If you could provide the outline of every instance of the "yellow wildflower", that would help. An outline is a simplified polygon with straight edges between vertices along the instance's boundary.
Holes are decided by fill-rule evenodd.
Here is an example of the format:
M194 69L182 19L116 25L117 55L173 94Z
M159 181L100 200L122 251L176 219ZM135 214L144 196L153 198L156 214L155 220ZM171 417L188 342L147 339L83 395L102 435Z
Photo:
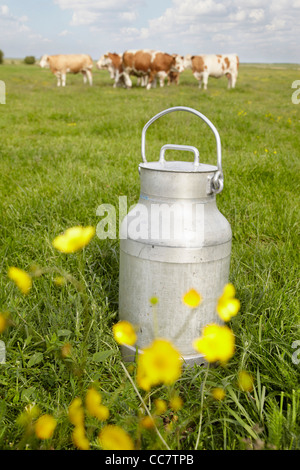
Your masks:
M105 425L99 434L99 441L101 446L103 450L134 450L134 444L130 436L123 429L118 426L114 425Z
M26 295L30 290L32 286L32 279L30 275L26 272L23 270L16 267L10 267L8 271L8 277L15 282L15 283L22 293Z
M238 377L238 385L241 390L249 392L253 390L253 383L254 381L252 375L247 372L243 370L239 372Z
M86 436L85 429L83 425L77 425L73 430L72 435L72 439L75 446L80 450L88 450L90 449L90 445L88 440Z
M47 439L51 438L57 425L57 422L54 417L48 414L43 414L45 415L40 416L36 422L35 425L35 430L36 436L40 439Z
M134 345L137 339L137 337L134 328L130 322L123 320L122 320L117 323L113 325L113 331L114 337L117 343L121 344Z
M92 387L87 391L86 395L85 400L86 407L91 416L93 416L97 418L101 421L105 421L109 416L109 411L107 407L101 404L102 399L100 393L94 388Z
M216 309L221 319L227 322L228 321L239 312L240 308L240 301L235 298L235 290L234 286L230 283L229 283L224 286L223 292L218 301Z
M5 313L0 313L0 334L4 332L6 328L8 323L7 314Z
M177 411L181 409L183 405L183 401L181 397L178 395L174 395L170 400L170 407L175 411Z
M183 300L182 298L184 304L191 308L195 308L199 306L202 301L202 297L201 296L196 290L192 288L183 296Z
M82 402L81 398L77 397L75 398L74 398L70 405L68 409L68 414L70 422L75 426L83 426L84 420L84 411L82 406Z
M215 387L211 392L212 395L214 399L220 401L224 399L226 394L224 389L220 387Z
M153 429L155 425L155 423L154 418L147 415L142 418L140 422L141 427L145 429Z
M157 399L154 401L155 407L155 413L158 415L164 414L165 413L167 409L167 405L165 401L161 399Z
M62 286L66 284L66 282L67 282L65 277L61 276L56 276L53 280L56 286Z
M78 251L87 245L95 234L95 228L91 226L83 227L79 226L75 226L68 229L62 234L58 236L54 239L52 243L55 248L64 253L72 253Z
M158 304L159 301L157 297L153 296L155 297L151 297L149 300L152 305L154 305Z
M196 350L204 355L205 359L209 362L214 362L219 361L225 364L232 357L235 351L235 338L233 333L230 328L225 325L209 324L203 330L203 335L195 340L194 339L193 345Z
M169 341L164 339L155 339L150 346L144 349L138 358L137 373L137 382L139 386L145 390L150 390L151 386L157 385L161 383L168 385L172 384L180 377L182 364L181 361L181 357L179 353Z
M39 416L41 412L38 406L30 404L26 406L24 411L18 416L17 420L17 424L24 427L29 426L32 422L35 419Z
M64 344L61 348L61 355L64 359L65 358L70 356L72 351L72 347L70 343L68 342Z

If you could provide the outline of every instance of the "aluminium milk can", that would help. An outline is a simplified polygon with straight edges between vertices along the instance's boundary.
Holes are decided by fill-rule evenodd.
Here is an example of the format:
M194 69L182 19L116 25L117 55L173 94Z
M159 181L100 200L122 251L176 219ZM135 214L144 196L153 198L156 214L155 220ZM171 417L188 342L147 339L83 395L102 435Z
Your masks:
M232 234L230 224L217 208L215 196L223 190L223 177L221 161L221 146L219 134L215 127L203 114L191 108L179 106L167 109L154 116L143 128L141 150L143 162L139 164L140 184L140 197L137 205L132 208L122 222L120 232L119 314L119 319L131 322L137 329L138 340L135 346L121 346L124 361L132 361L142 348L149 346L156 337L169 339L182 355L185 364L204 363L203 357L193 349L193 340L200 335L203 327L211 322L222 323L216 312L217 301L229 276ZM183 111L192 113L200 118L208 125L215 135L217 151L217 167L199 162L199 150L194 146L166 144L161 149L158 161L148 162L145 153L145 138L148 127L160 117L175 111ZM184 161L169 161L164 158L167 150L180 150L194 153L194 162ZM203 300L196 309L191 309L182 302L183 295L194 287L201 295ZM154 305L150 298L156 298L159 302Z

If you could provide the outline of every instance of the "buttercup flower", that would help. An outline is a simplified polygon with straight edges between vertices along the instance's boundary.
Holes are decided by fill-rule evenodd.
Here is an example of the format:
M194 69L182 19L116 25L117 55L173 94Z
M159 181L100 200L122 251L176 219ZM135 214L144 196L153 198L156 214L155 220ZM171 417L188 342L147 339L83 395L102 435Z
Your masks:
M183 296L183 300L182 298L184 304L191 308L195 308L199 306L202 301L202 297L201 296L196 290L192 288Z
M115 340L120 344L133 345L134 345L137 339L137 337L134 328L130 322L123 320L113 325L113 332Z
M167 405L165 401L161 399L157 399L154 401L155 407L155 414L160 415L165 413L167 409Z
M220 401L224 399L226 394L224 389L220 387L215 387L211 392L212 395L214 399Z
M107 407L101 404L102 399L100 394L95 388L91 387L87 392L86 394L85 401L86 407L91 416L93 416L97 418L101 421L105 421L109 416L109 411Z
M103 450L134 450L134 444L131 438L123 429L118 426L114 425L108 425L103 428L99 434L99 441L101 446Z
M65 358L70 356L72 351L72 347L70 343L68 342L64 344L61 349L61 355L64 359Z
M79 226L75 226L68 229L62 234L58 236L54 239L52 243L55 248L64 253L72 253L78 251L86 246L91 240L95 234L95 228L91 226L83 227Z
M138 358L137 377L137 382L140 387L147 391L152 387L161 383L168 385L172 384L180 377L182 368L181 357L179 353L169 341L164 339L155 339L151 345L143 350Z
M48 414L43 414L45 415L40 416L36 422L35 425L35 430L36 436L40 439L47 439L51 438L57 425L57 422L54 417Z
M155 297L151 297L149 300L152 305L157 305L159 301L157 297L153 296Z
M240 301L235 298L235 287L229 283L224 286L223 292L218 301L216 309L221 319L225 321L225 322L229 321L232 317L236 315L240 309Z
M88 450L90 449L90 445L88 440L86 436L85 429L83 425L77 425L73 430L72 435L72 439L75 446L80 450Z
M66 281L65 277L61 276L56 276L53 280L56 286L61 286L65 285L67 281Z
M82 406L82 401L79 397L75 397L77 398L74 398L70 405L68 409L68 416L71 423L75 426L83 426L84 420L84 410Z
M153 417L148 415L142 418L140 422L141 427L145 429L153 429L155 425L155 421Z
M8 318L8 315L4 313L0 313L0 334L4 332L7 326L8 321L7 316Z
M231 329L225 325L209 324L203 330L203 335L199 338L195 339L193 343L194 348L205 357L208 362L214 362L219 361L226 364L233 355L235 351L235 338L233 333Z
M247 372L243 370L239 372L238 377L238 385L241 390L249 392L253 390L253 383L254 381L252 375Z
M8 277L15 282L15 283L20 290L24 295L28 294L32 286L32 279L30 275L26 272L23 270L16 267L10 267L8 271Z
M183 405L183 401L181 397L178 395L174 395L170 400L170 407L175 411L177 411L181 409Z
M37 418L40 414L41 412L38 406L36 405L31 405L31 404L26 406L24 411L18 416L17 421L16 421L18 425L25 427L31 425L32 421Z

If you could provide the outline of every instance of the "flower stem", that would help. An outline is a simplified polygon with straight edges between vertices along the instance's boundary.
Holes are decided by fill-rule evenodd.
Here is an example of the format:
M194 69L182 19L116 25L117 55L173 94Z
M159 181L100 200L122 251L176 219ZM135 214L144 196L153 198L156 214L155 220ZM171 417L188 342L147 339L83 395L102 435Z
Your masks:
M202 428L203 410L204 394L207 377L208 375L209 365L207 365L206 368L204 379L202 385L201 396L201 400L200 407L201 405L200 412L199 425L197 439L195 447L195 450L199 449L198 448L201 432Z
M148 408L138 390L135 384L129 374L124 364L121 361L121 365L133 387L143 406L147 414L152 418L151 414ZM154 422L154 425L156 432L158 435L160 439L168 451L169 450L170 450L169 446L167 444L160 433L157 427Z

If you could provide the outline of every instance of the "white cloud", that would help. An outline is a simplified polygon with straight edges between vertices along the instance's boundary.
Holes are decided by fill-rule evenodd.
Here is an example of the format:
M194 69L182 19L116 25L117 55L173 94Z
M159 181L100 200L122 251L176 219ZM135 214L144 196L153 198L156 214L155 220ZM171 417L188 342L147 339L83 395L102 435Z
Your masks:
M47 41L43 36L44 32L43 19L51 25L51 30L48 34L52 41L52 51L76 52L78 48L89 53L95 58L108 50L121 52L129 48L153 48L183 54L230 52L237 52L242 60L271 61L281 60L299 62L299 53L296 42L300 21L300 0L113 0L48 0L44 3L52 3L51 14L54 10L59 19L47 17L46 6L39 21L33 22L33 16L30 12L29 2L18 2L23 6L22 16L12 15L14 1L2 0L8 4L0 4L0 40L9 44L10 37L16 51L18 46L24 51L33 47L40 52L40 43ZM32 38L34 34L40 34L42 38Z
M122 12L118 15L120 19L125 21L132 22L136 20L138 16L138 13L134 11L124 11L126 12Z
M7 16L9 13L9 9L7 5L1 5L1 13L3 16Z
M78 10L80 11L75 11L72 16L71 24L72 26L87 25L91 25L95 23L99 19L100 15L88 10Z
M2 30L2 32L9 32L11 35L13 32L17 33L30 31L30 28L25 24L28 20L28 16L24 15L20 17L14 16L10 11L8 6L6 5L0 5L0 30Z
M254 9L249 12L249 18L253 20L255 22L259 22L263 20L265 15L265 14L264 10L260 8L261 9Z
M62 31L57 35L63 37L68 35L71 34L70 31L66 30L64 30Z
M286 21L283 19L278 18L274 18L272 22L271 23L266 25L266 29L270 31L278 30L277 31L284 29L286 25Z

